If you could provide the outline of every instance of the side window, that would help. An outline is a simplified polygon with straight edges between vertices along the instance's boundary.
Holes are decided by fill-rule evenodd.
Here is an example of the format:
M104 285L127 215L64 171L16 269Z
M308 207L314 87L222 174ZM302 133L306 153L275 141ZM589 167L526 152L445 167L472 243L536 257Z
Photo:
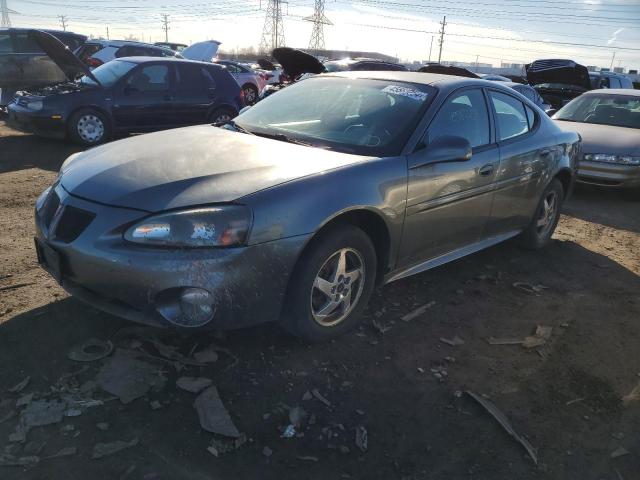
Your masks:
M488 144L490 139L489 115L484 96L480 89L466 90L447 99L429 128L429 143L440 136L460 136L469 140L472 147L476 147Z
M533 130L536 120L536 115L533 110L529 107L525 105L525 109L527 117L529 130Z
M160 57L164 56L162 49L142 47L141 50L144 51L143 55L156 57Z
M238 67L232 64L231 64L226 63L222 65L232 74L236 74L240 72L239 71Z
M13 48L11 38L9 34L6 34L0 33L0 53L13 53Z
M496 112L498 128L498 136L499 140L504 140L521 135L529 131L529 122L525 110L524 104L518 100L508 95L491 90L490 95L494 108Z
M611 77L610 80L610 88L618 89L623 87L622 86L621 83L619 79L615 77Z
M201 67L201 72L203 80L204 78L205 88L211 90L216 88L215 74L209 69L205 67Z
M177 88L180 91L186 91L203 90L203 79L200 71L201 67L197 65L191 65L186 63L177 65L177 77L178 81Z
M127 84L141 92L159 92L169 90L169 68L165 65L150 65L142 68L133 73L127 80Z
M34 40L25 32L16 32L15 37L15 49L16 53L37 53L41 54L44 53Z

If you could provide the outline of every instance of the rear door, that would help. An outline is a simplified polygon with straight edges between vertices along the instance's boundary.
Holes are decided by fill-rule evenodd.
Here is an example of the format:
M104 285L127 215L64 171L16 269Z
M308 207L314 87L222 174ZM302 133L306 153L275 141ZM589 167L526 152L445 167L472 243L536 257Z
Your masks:
M496 126L496 133L500 155L500 165L496 179L496 188L490 224L487 229L489 235L497 235L517 231L527 226L541 194L541 189L544 185L542 176L557 153L556 148L547 136L535 135L540 123L539 112L526 105L516 97L501 91L489 90L490 103Z
M215 86L205 81L203 70L207 67L193 63L176 62L176 84L174 94L173 107L174 125L189 125L206 123L210 105L214 102L216 93Z
M115 88L115 100L113 110L114 120L117 128L132 131L140 131L157 130L170 127L174 124L175 118L173 110L173 95L171 86L172 68L170 64L153 62L141 64L130 72Z
M408 266L449 253L466 246L479 242L484 237L484 231L490 215L494 184L499 162L499 154L497 146L493 141L491 118L483 90L479 88L467 88L453 92L445 101L429 126L424 142L428 151L429 143L441 136L460 136L470 141L473 151L471 160L421 165L423 157L419 150L408 157L409 175L407 207L404 231L398 266Z

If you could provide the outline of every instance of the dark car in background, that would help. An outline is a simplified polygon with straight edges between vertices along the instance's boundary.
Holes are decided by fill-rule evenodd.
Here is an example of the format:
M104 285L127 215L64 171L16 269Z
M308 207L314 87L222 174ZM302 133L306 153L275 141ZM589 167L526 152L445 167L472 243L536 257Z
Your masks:
M593 88L588 69L572 60L558 59L542 59L525 66L528 83L533 86L543 99L555 110L562 108L565 104Z
M553 118L562 129L577 132L582 138L582 157L580 161L577 181L600 186L633 189L640 191L640 91L628 89L601 89L590 91L575 99L556 113Z
M117 58L137 56L162 57L173 57L179 54L175 51L165 47L141 42L124 40L90 40L74 53L86 64L91 68L95 68Z
M67 75L68 81L22 93L8 107L8 123L15 128L54 138L69 138L82 145L93 145L109 139L112 135L152 131L210 122L224 122L234 117L243 106L240 87L228 71L219 65L171 58L130 57L113 60L92 71L51 35L36 31L35 36L42 47Z
M64 163L56 180L36 201L37 257L68 292L94 306L124 318L158 326L233 328L276 321L292 332L311 341L326 340L356 326L375 286L428 270L518 235L525 246L536 249L548 244L559 219L562 202L570 192L579 149L579 135L563 131L528 100L496 82L411 72L331 72L297 82L251 107L223 127L203 125L129 138L73 155Z
M327 61L323 63L323 64L327 72L354 71L409 71L405 66L400 64L376 59L363 58L350 59L333 60Z
M534 88L529 85L508 81L510 82L503 81L504 85L509 87L521 94L530 100L544 111L546 112L551 109L551 105L546 102Z
M30 29L16 28L2 28L0 32L0 108L11 102L16 92L21 89L35 88L65 80L65 75L47 55L29 33ZM64 31L47 30L48 33L56 38L73 52L86 42L86 36Z

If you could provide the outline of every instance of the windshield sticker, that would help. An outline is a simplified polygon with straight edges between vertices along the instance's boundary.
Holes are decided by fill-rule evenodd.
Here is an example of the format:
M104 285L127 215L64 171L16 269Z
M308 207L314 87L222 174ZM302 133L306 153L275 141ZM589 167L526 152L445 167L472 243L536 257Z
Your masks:
M389 94L398 95L410 98L417 101L423 101L428 97L428 93L418 90L406 87L394 85L390 85L381 90L381 91Z

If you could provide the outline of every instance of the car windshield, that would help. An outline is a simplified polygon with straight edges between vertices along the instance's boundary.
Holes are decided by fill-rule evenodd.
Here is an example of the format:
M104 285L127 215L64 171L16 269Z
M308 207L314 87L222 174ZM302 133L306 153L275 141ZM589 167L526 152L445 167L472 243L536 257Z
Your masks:
M554 115L554 119L577 122L601 124L608 125L632 128L640 128L640 96L608 95L584 95L573 100Z
M318 147L361 155L384 156L398 155L419 119L435 94L435 88L426 85L383 80L359 79L319 76L298 82L266 98L237 117L236 122L240 127L254 134L269 136L280 139L306 143Z
M114 84L127 73L137 65L135 63L119 60L115 60L110 62L109 62L102 65L93 70L92 73L98 80L102 86L109 87ZM96 82L91 78L85 75L80 80L81 83L89 85L96 85Z

